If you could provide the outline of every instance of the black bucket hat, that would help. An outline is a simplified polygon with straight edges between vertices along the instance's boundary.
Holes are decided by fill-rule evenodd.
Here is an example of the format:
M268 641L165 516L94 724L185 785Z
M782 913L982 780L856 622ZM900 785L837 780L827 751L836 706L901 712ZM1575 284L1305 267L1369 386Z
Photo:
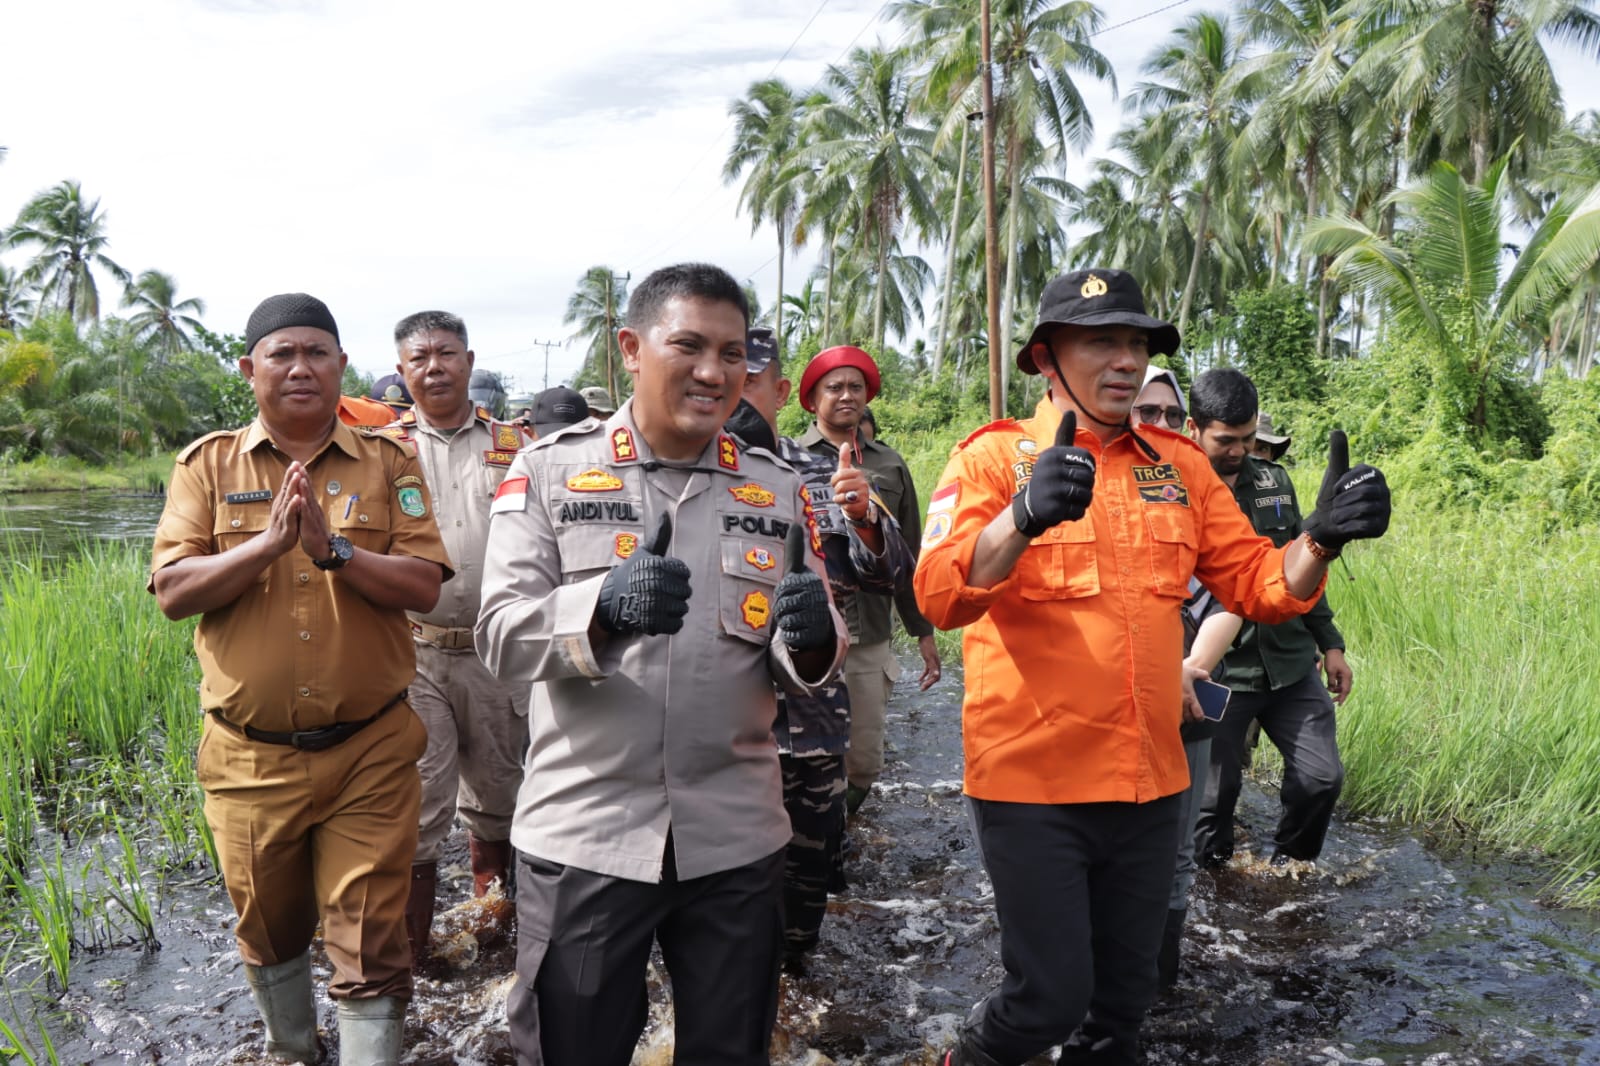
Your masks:
M1125 325L1145 329L1149 334L1149 350L1152 355L1174 353L1180 345L1179 331L1171 323L1148 315L1140 286L1131 274L1123 270L1095 268L1061 275L1049 283L1041 296L1035 329L1016 356L1018 367L1023 373L1034 374L1039 372L1032 355L1033 345L1044 342L1044 332L1050 325Z

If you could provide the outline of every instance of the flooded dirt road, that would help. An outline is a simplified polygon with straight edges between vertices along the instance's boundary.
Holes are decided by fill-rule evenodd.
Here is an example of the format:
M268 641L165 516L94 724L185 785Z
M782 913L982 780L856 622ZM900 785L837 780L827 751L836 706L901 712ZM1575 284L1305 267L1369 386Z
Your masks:
M1600 1062L1600 919L1541 906L1539 872L1431 849L1407 827L1340 820L1317 867L1271 871L1242 854L1233 867L1198 878L1178 989L1159 1003L1147 1025L1147 1063L1235 1066L1351 1063L1429 1066L1554 1066ZM785 979L774 1060L782 1064L932 1064L971 1005L999 980L998 939L990 895L960 797L959 671L947 671L947 680L925 696L902 684L890 709L891 754L884 781L855 823L850 889L832 902L821 945L805 976ZM169 884L156 954L121 948L75 962L71 989L47 1021L63 1063L260 1063L261 1031L231 944L231 909L217 886ZM408 1027L407 1064L512 1063L502 1018L512 959L509 945L489 945L463 970L442 980L422 980ZM664 992L653 981L656 1007L639 1063L670 1063L670 1016ZM1275 819L1275 799L1251 784L1240 807L1244 825L1265 835ZM27 973L8 970L0 1017L16 1020L28 1001ZM445 868L444 902L464 901L470 885L461 850ZM325 998L321 1014L330 1045L337 1026Z

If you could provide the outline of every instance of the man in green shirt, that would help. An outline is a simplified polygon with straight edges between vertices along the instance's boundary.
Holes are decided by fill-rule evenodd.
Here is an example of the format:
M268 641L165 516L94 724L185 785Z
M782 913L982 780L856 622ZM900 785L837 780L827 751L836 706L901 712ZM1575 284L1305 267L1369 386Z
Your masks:
M851 730L846 762L848 812L855 813L882 772L887 702L900 668L891 648L891 601L897 607L908 633L917 639L924 667L919 686L925 690L940 679L941 663L931 626L917 607L907 574L892 597L860 590L840 596L838 605L848 623L851 646L844 670L851 711ZM915 555L921 542L921 509L907 464L896 451L858 432L867 404L877 396L881 381L877 365L863 349L839 345L821 352L805 367L800 386L801 405L817 419L798 442L808 450L837 464L840 445L851 443L859 465L867 470L874 491L898 522L907 544Z
M1247 623L1224 661L1232 698L1214 736L1206 788L1196 829L1196 855L1203 865L1221 865L1231 857L1234 846L1233 817L1240 790L1247 729L1255 720L1284 757L1283 811L1273 839L1272 862L1313 861L1320 854L1344 776L1337 745L1335 706L1349 695L1353 676L1344 654L1344 644L1324 595L1308 614L1272 626ZM1221 368L1201 374L1190 389L1190 424L1197 440L1257 531L1280 546L1302 535L1302 518L1294 488L1283 466L1250 454L1257 430L1258 396L1251 379L1235 369ZM1318 675L1319 655L1327 683Z

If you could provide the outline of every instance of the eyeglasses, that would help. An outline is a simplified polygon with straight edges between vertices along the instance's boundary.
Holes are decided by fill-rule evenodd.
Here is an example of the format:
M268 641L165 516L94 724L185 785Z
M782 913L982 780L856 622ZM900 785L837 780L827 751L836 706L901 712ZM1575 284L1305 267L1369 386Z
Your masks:
M1167 426L1175 430L1182 426L1185 416L1184 408L1177 406L1164 406L1153 404L1137 405L1133 409L1141 423L1148 424L1157 424L1164 419Z

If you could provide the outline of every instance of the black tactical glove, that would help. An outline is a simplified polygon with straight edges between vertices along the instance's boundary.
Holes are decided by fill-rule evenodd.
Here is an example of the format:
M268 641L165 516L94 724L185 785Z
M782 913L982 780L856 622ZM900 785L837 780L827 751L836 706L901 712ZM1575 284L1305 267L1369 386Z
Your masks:
M1088 451L1073 445L1076 427L1076 411L1067 411L1058 427L1054 445L1037 455L1030 481L1014 497L1012 506L1013 518L1018 530L1031 539L1037 537L1061 522L1082 520L1092 502L1096 461Z
M827 591L821 577L805 566L806 530L804 520L792 524L786 537L787 572L777 587L773 614L784 643L795 652L824 648L836 639Z
M1347 435L1340 428L1330 432L1328 465L1317 496L1315 512L1304 521L1303 528L1315 543L1331 552L1338 553L1350 540L1378 538L1386 532L1391 514L1391 497L1384 475L1377 468L1364 464L1350 469Z
M689 568L682 560L664 555L671 538L672 527L669 516L662 514L649 543L641 546L624 562L610 571L600 589L596 617L602 627L611 633L675 634L681 630L691 593Z

